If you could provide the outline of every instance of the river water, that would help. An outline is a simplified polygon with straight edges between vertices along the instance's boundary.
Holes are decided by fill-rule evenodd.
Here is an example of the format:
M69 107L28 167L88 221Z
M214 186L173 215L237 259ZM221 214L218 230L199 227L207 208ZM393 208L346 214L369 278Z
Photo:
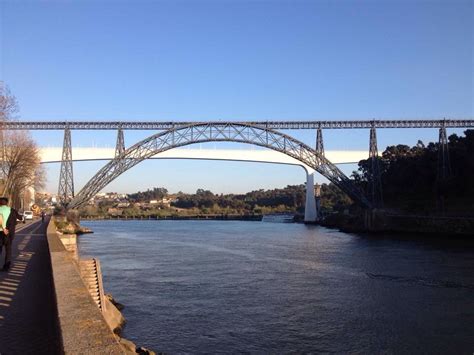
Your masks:
M319 227L296 224L232 221L90 221L83 224L94 230L94 234L80 236L79 246L82 257L98 257L101 262L105 290L126 306L123 312L128 321L123 336L142 346L169 353L355 353L435 353L472 354L474 350L474 242L449 240L353 235Z

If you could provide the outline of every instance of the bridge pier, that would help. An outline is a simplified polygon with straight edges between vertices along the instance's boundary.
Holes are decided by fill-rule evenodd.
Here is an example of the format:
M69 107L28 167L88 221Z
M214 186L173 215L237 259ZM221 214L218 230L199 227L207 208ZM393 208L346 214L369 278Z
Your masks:
M309 172L307 170L306 189L306 195L305 208L304 223L313 223L317 222L318 218L318 213L316 203L315 193L314 186L314 177L315 171Z
M438 180L441 181L448 179L451 173L450 163L449 150L446 128L444 122L442 126L439 130L439 136L438 159Z
M319 219L320 200L318 194L318 201L316 201L315 187L314 182L314 178L315 170L310 171L306 171L306 191L305 210L304 223L316 223ZM324 146L323 141L322 130L320 126L317 128L316 143L316 147L315 152L320 155L324 157Z
M375 121L370 130L369 157L370 161L369 188L369 195L371 199L372 204L376 207L383 207L383 199L381 179L381 175L377 144Z
M320 127L317 129L316 148L316 152L321 155L324 156L324 146L322 133L322 129Z
M58 193L58 197L62 205L65 206L74 198L73 168L72 156L71 133L69 127L66 127L64 131L64 138L62 156L60 172Z
M446 188L451 172L448 141L445 122L444 121L439 129L438 159L438 166L436 187L437 197L437 206L439 211L444 215L446 207L445 205L446 201Z
M125 145L123 129L120 125L117 131L117 136L115 152L115 158L117 158L121 156L125 150Z

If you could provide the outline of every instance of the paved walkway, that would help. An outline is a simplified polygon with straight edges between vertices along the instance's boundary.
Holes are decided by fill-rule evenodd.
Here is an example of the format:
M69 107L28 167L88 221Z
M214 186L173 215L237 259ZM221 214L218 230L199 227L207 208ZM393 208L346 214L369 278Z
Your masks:
M46 235L47 222L36 221L24 227L19 223L13 246L12 268L8 271L0 271L0 354L56 354L61 353L60 346L60 338L57 325L57 313L55 303L50 260ZM4 252L0 258L0 265L3 266Z

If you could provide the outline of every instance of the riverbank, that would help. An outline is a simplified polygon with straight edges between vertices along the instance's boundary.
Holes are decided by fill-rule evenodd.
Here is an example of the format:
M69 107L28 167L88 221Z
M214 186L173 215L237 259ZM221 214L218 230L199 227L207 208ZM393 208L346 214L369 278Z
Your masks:
M321 220L309 224L317 224L325 227L338 229L341 231L351 233L405 233L410 234L417 233L430 235L468 237L474 235L474 217L454 217L393 214L377 211L357 214L348 214L336 213L327 215ZM84 220L163 220L187 220L191 221L196 220L241 221L265 221L269 215L253 214L205 214L201 215L179 215L165 216L151 215L129 216L86 216L80 217ZM292 219L288 218L284 222L306 223L302 214L294 214ZM92 232L86 228L80 227L76 227L76 233L88 233ZM283 214L273 214L269 216L279 216ZM370 225L367 223L370 217ZM74 230L74 226L69 228ZM284 214L286 216L290 214Z
M326 216L320 223L322 226L339 229L343 232L354 233L383 233L420 234L440 237L445 236L451 236L465 238L470 238L474 236L474 217L431 216L419 215L407 215L388 213L375 210L370 215L354 214L334 214ZM367 225L368 216L371 218L371 226Z
M57 221L54 217L48 227L48 241L50 250L60 327L65 352L80 353L84 351L89 351L93 348L99 353L124 354L156 354L152 351L139 346L121 336L121 332L126 321L121 312L124 306L119 303L109 294L105 294L102 282L102 275L98 259L82 259L79 254L77 244L78 234L60 232L56 226L61 225L67 232L74 228L91 232L91 230L81 226L75 221L65 221L64 217L59 216Z
M179 215L161 216L151 214L153 215L124 216L122 215L92 216L81 216L81 219L88 220L228 220L257 221L261 221L264 215L260 214L251 214L247 215L233 214L213 214L191 215Z

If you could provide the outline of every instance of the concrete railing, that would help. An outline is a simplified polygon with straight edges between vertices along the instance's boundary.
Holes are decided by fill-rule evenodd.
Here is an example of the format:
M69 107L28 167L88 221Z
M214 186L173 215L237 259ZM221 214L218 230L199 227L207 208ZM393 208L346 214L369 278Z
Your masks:
M102 314L90 295L81 277L77 264L64 246L56 232L53 219L50 220L47 232L47 236L51 260L54 287L58 311L59 324L64 353L69 354L124 354L125 352L105 320Z

